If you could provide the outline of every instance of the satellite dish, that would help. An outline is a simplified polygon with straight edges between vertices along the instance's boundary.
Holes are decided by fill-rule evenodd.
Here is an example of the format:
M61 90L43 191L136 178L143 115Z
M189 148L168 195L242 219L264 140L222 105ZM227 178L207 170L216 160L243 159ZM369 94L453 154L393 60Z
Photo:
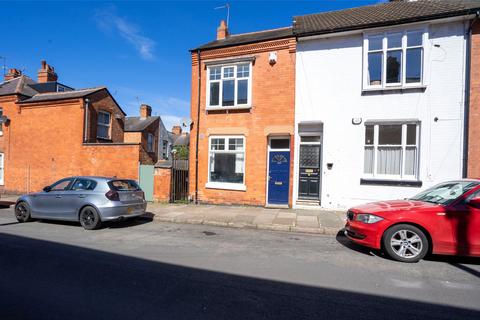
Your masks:
M190 127L192 123L192 120L189 118L183 118L181 123L183 127Z

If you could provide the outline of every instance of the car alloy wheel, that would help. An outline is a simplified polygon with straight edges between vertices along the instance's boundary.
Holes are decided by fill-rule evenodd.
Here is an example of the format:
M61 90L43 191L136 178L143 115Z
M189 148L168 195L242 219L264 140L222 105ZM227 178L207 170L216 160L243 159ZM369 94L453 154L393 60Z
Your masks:
M15 208L15 213L16 219L20 222L26 222L30 221L30 209L28 205L24 202L21 202L17 204Z
M88 206L81 210L79 218L81 225L87 230L91 230L98 229L101 225L100 217L99 216L95 208Z
M399 230L391 237L390 244L393 251L399 256L403 258L407 258L412 259L418 256L422 252L423 244L422 239L414 232L410 230Z

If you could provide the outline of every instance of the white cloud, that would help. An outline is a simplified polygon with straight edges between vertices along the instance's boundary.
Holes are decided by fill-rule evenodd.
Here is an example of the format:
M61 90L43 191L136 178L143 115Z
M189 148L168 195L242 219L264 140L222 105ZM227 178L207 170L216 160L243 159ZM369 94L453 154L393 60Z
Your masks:
M176 125L182 125L182 118L174 115L161 115L161 118L164 124L166 129L169 131L171 131L172 127ZM189 128L182 127L182 130L186 131L186 129L189 130Z
M143 59L148 60L152 60L155 58L154 51L156 45L155 41L141 34L139 27L116 14L115 7L112 6L105 9L97 10L95 17L95 21L100 29L106 32L117 32L120 36L134 47Z

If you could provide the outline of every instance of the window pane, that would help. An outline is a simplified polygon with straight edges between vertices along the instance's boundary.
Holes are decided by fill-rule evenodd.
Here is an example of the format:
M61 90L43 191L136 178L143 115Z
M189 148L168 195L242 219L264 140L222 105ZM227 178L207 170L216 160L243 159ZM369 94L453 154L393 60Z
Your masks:
M109 127L101 125L100 124L97 128L97 137L103 138L107 138L109 137L108 132L109 131Z
M301 142L320 142L320 136L301 136Z
M377 174L399 175L402 161L401 156L402 158L402 151L401 147L379 147L377 157Z
M307 168L319 168L320 166L320 145L300 145L300 157L299 164L300 162L300 167Z
M225 67L224 70L223 77L226 78L233 78L234 76L234 67Z
M403 35L399 33L400 34L392 34L388 35L387 40L387 47L390 48L401 48L402 46L402 37Z
M408 124L407 127L407 145L416 145L416 131L417 125L415 124Z
M238 83L237 90L237 104L247 104L248 102L248 80L238 80L237 85Z
M401 145L402 141L402 125L379 125L379 138L378 136L379 141L378 144L381 145Z
M374 166L374 147L365 147L364 160L364 173L369 174L373 174Z
M383 46L382 44L383 38L384 37L370 37L369 39L368 37L369 46L369 50L382 50Z
M270 148L273 149L289 149L290 147L290 143L289 139L271 139L270 142Z
M244 153L211 153L210 158L210 181L213 182L241 183L243 183L243 169Z
M212 138L211 141L211 150L225 150L225 139L223 138Z
M249 64L246 64L242 65L238 65L237 68L237 77L241 78L244 77L249 77Z
M406 49L406 83L416 83L421 82L422 59L422 48L416 48L412 49Z
M383 54L380 52L378 53L369 53L368 56L368 77L369 75L368 83L371 85L381 85L382 62L382 58Z
M96 182L92 180L84 179L77 179L72 187L72 190L94 190L95 186L96 186Z
M210 80L219 80L221 77L221 68L219 67L213 67L215 68L210 68Z
M366 128L365 137L365 144L368 145L373 145L374 143L374 126L372 125L368 125L364 128Z
M220 83L218 82L213 82L215 83L210 83L210 100L209 105L212 106L218 106L219 104L219 89Z
M387 52L387 75L386 73L387 78L386 82L389 83L399 83L401 80L401 57L402 53L401 50L394 50L396 51L391 51Z
M72 181L72 179L67 179L65 180L61 180L52 185L51 188L52 191L62 191L68 189Z
M416 147L408 147L406 148L405 161L405 175L414 175L416 174L415 170L416 166Z
M225 80L223 81L222 100L222 106L233 106L234 104L234 86L235 80Z
M423 42L422 40L423 32L421 31L417 31L415 32L411 32L407 34L407 46L421 46Z
M238 151L244 150L243 149L243 139L241 138L230 138L229 141L229 150Z

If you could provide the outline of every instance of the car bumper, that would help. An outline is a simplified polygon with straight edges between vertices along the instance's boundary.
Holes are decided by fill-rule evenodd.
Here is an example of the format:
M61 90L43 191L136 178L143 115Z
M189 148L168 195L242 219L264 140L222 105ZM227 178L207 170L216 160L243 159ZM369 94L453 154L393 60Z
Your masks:
M381 249L381 240L383 227L383 223L379 222L371 224L369 224L353 221L348 220L345 226L345 235L351 240L361 245L376 249Z
M147 204L146 202L140 204L118 205L119 206L99 208L99 212L102 221L122 220L123 219L137 217L145 214L146 210Z

